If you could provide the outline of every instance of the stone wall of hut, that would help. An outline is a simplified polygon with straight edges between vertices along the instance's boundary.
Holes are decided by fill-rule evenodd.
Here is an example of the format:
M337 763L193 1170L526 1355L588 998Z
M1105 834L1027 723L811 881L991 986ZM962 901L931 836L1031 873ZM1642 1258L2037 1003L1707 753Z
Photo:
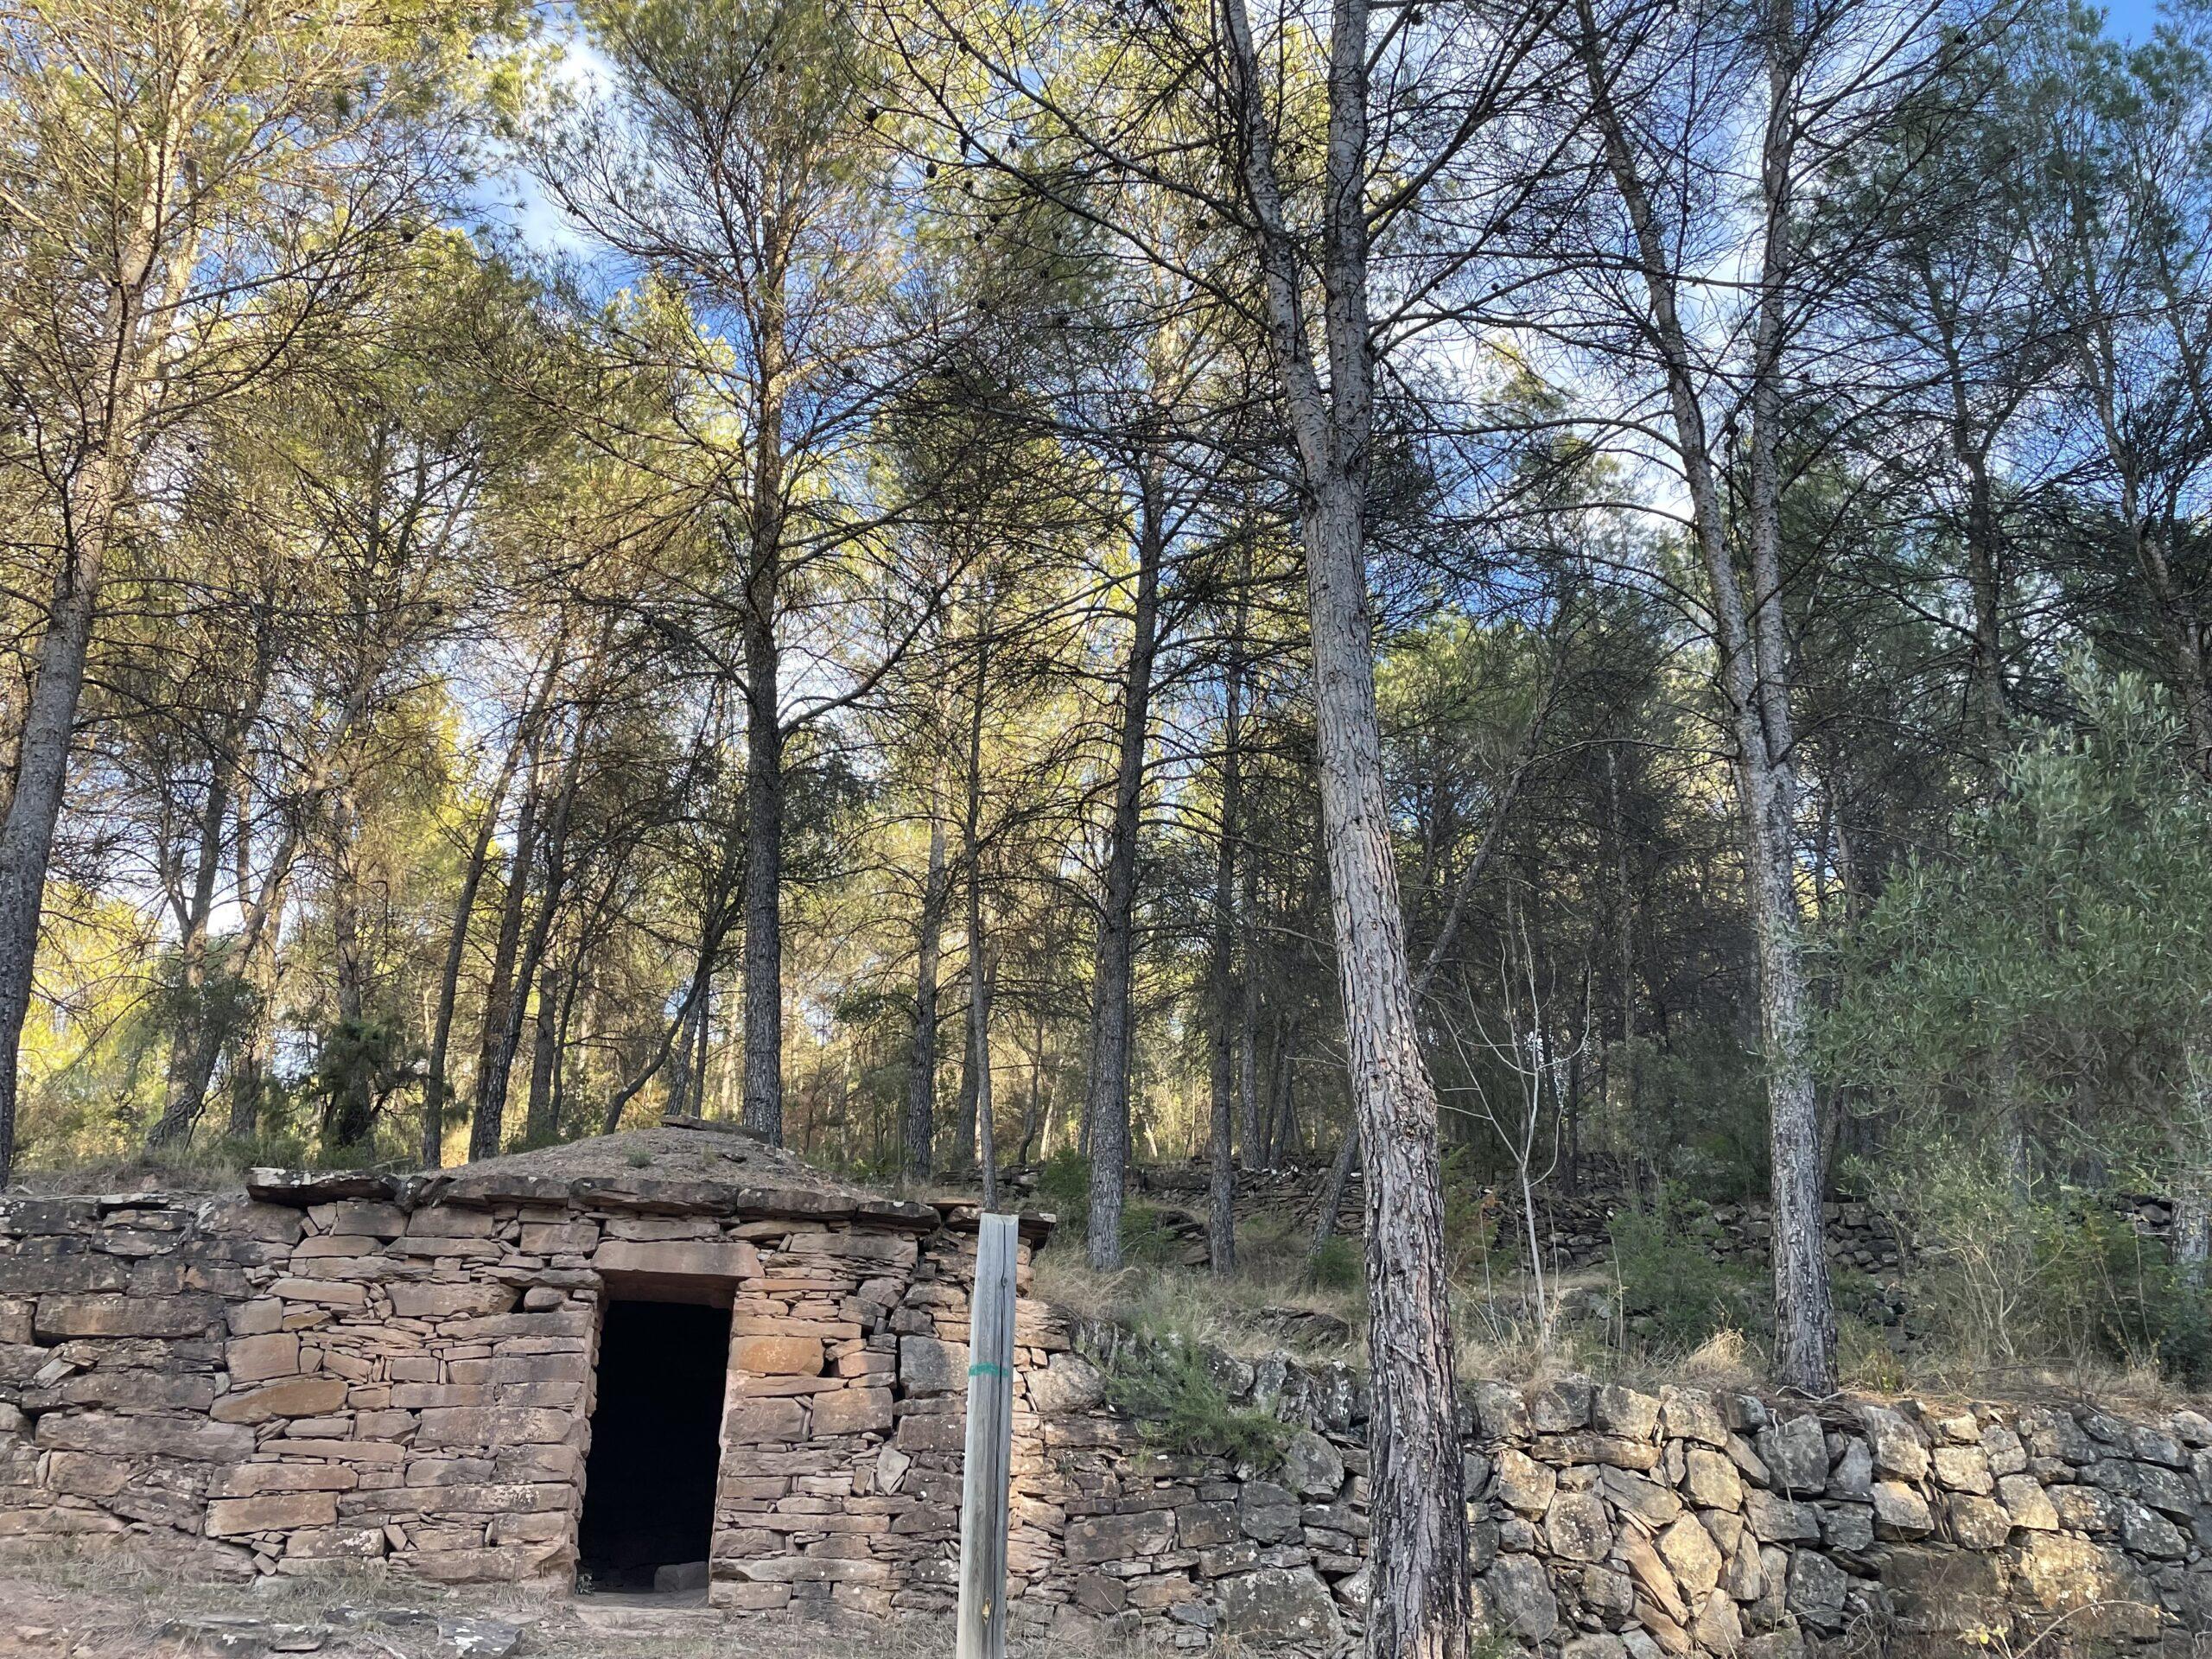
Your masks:
M202 1577L314 1572L340 1562L437 1581L571 1581L575 1570L602 1294L645 1284L724 1287L733 1320L709 1596L734 1613L879 1615L948 1610L953 1600L973 1217L894 1201L677 1182L483 1182L341 1177L260 1184L261 1198L146 1194L0 1199L0 1561L26 1549L130 1548ZM1574 1381L1470 1389L1466 1462L1477 1580L1484 1616L1527 1647L1578 1659L1734 1653L1761 1659L1886 1629L1964 1646L2175 1649L2212 1625L2212 1421L2187 1409L2133 1421L2093 1409L1834 1402L1815 1409L1682 1389L1650 1393ZM1011 1611L1018 1633L1101 1621L1195 1650L1223 1640L1339 1653L1357 1641L1369 1581L1364 1401L1351 1372L1214 1359L1223 1395L1288 1426L1282 1457L1264 1468L1159 1446L1109 1402L1108 1375L1155 1361L1123 1332L1074 1325L1025 1297L1019 1319Z

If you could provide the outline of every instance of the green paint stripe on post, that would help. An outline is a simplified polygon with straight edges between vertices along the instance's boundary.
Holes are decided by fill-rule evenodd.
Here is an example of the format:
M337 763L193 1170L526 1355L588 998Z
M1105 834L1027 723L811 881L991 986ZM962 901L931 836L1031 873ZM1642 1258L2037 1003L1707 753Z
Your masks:
M986 1361L971 1364L967 1374L970 1376L1004 1376L1008 1374L1004 1368L995 1363Z

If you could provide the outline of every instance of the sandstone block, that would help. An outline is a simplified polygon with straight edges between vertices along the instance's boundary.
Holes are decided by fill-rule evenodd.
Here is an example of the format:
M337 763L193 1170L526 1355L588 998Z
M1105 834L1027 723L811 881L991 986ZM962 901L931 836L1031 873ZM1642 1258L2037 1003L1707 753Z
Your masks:
M1550 1639L1559 1627L1558 1606L1544 1563L1529 1554L1502 1554L1479 1581L1492 1626L1504 1629L1524 1643L1540 1643Z
M1602 1503L1590 1493L1561 1492L1555 1497L1544 1518L1545 1538L1552 1554L1567 1560L1594 1562L1603 1560L1611 1548L1612 1529Z
M815 1436L868 1433L889 1433L893 1421L892 1396L888 1389L848 1388L815 1395L812 1408L812 1432Z
M1817 1552L1801 1549L1791 1554L1788 1570L1786 1605L1802 1622L1826 1631L1841 1628L1849 1581L1842 1570Z
M1086 1517L1069 1522L1065 1535L1065 1557L1071 1566L1128 1560L1142 1560L1165 1552L1174 1546L1176 1516L1168 1510L1144 1510L1129 1513Z
M245 1459L254 1450L254 1434L246 1426L213 1423L202 1419L153 1415L120 1415L90 1412L76 1414L47 1414L37 1420L34 1440L41 1448L88 1452L124 1456L156 1455L188 1460L226 1462Z
M1688 1447L1681 1489L1692 1503L1704 1508L1737 1510L1743 1502L1743 1483L1733 1464L1724 1455L1701 1446Z
M1541 1515L1548 1508L1556 1488L1557 1476L1554 1470L1538 1463L1514 1447L1506 1446L1498 1452L1495 1465L1497 1496L1510 1507L1526 1515Z
M390 1287L394 1313L401 1318L431 1319L489 1316L504 1313L514 1307L518 1294L513 1287L491 1283L456 1283L418 1282L395 1284Z
M609 1240L601 1243L593 1255L592 1265L601 1272L736 1280L760 1276L761 1264L754 1246L742 1239L649 1241Z
M1220 1632L1230 1639L1251 1644L1290 1643L1327 1649L1334 1645L1338 1628L1335 1604L1325 1586L1309 1568L1262 1568L1257 1571L1230 1577L1220 1581Z
M1987 1457L1980 1446L1938 1446L1931 1453L1934 1478L1937 1484L1955 1491L1986 1496L1993 1491L1993 1480Z
M222 1320L222 1304L214 1297L200 1294L161 1296L60 1294L40 1296L34 1321L36 1336L44 1342L79 1337L147 1338L200 1337Z
M1826 1488L1828 1469L1828 1459L1823 1427L1816 1417L1803 1416L1777 1422L1758 1432L1756 1443L1760 1459L1766 1465L1771 1479L1779 1489L1792 1494L1816 1496Z
M1592 1402L1592 1423L1599 1431L1634 1440L1649 1440L1657 1430L1661 1405L1657 1399L1618 1384L1607 1383L1596 1389Z
M1345 1471L1344 1460L1328 1440L1307 1428L1293 1429L1284 1446L1281 1469L1284 1482L1301 1497L1334 1498L1343 1484Z
M1045 1365L1023 1371L1022 1379L1032 1408L1041 1414L1083 1412L1093 1409L1105 1400L1105 1377L1092 1363L1071 1351L1052 1353Z
M1928 1448L1919 1433L1900 1414L1883 1407L1869 1405L1861 1408L1861 1421L1865 1426L1876 1474L1895 1480L1918 1481L1927 1475L1930 1463Z
M2014 1526L2040 1531L2056 1530L2059 1525L2058 1513L2040 1483L2026 1474L2000 1476L1997 1482L1998 1497Z
M2010 1516L1993 1498L1962 1492L1952 1494L1944 1504L1950 1536L1964 1548L1987 1552L2003 1548L2009 1538L2012 1524Z
M731 1444L755 1444L766 1442L798 1442L806 1439L806 1411L798 1400L787 1398L746 1399L728 1410L724 1421L724 1435Z
M337 1503L333 1493L310 1491L268 1494L247 1498L211 1500L207 1507L207 1533L210 1537L226 1537L257 1532L335 1524Z
M279 1418L310 1417L340 1408L346 1402L347 1386L344 1378L333 1376L308 1376L286 1378L217 1399L209 1414L220 1423L257 1424Z
M921 1335L901 1335L899 1348L899 1373L902 1391L909 1396L938 1395L965 1391L969 1351L965 1344Z
M1694 1516L1686 1515L1680 1517L1657 1537L1656 1547L1681 1588L1684 1603L1693 1607L1718 1584L1724 1560L1707 1529Z
M351 1491L359 1484L360 1477L355 1469L343 1465L272 1461L237 1464L218 1471L209 1484L210 1496L218 1498L244 1498L284 1492Z
M296 1332L272 1332L269 1333L237 1337L226 1344L226 1361L234 1383L251 1382L294 1375L298 1372L300 1344Z
M819 1376L823 1368L823 1345L818 1339L810 1337L747 1336L737 1338L732 1347L732 1365L738 1370L753 1376Z

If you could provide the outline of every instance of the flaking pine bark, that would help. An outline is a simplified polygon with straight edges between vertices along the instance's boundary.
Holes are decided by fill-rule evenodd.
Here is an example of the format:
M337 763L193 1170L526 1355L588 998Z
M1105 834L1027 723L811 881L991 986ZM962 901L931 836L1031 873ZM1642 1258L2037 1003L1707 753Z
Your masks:
M1299 463L1322 817L1351 1084L1364 1162L1370 1363L1374 1580L1368 1615L1368 1649L1377 1659L1458 1659L1467 1645L1470 1600L1463 1482L1444 1246L1438 1099L1421 1056L1382 771L1364 546L1374 377L1367 290L1369 13L1364 0L1332 0L1329 42L1327 133L1319 267L1326 385L1316 364L1303 254L1285 207L1264 73L1244 0L1224 0L1227 78L1243 196L1255 232L1271 363L1290 419Z

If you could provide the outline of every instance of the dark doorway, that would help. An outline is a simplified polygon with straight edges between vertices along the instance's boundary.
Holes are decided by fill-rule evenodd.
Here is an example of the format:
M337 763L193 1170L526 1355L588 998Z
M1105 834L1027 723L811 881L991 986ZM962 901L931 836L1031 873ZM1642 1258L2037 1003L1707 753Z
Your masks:
M592 1589L654 1590L656 1571L707 1561L712 1529L731 1317L728 1308L681 1303L616 1300L607 1302L599 1348L597 1386L579 1539L581 1577Z

